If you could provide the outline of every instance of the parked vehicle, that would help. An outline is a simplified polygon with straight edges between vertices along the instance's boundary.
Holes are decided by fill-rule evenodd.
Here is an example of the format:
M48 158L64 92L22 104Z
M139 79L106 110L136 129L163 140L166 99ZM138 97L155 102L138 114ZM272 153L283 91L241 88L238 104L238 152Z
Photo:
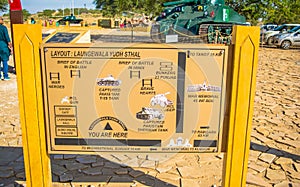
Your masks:
M275 45L284 49L288 49L292 46L300 46L300 26L298 26L291 30L286 33L278 34L274 36L274 45Z
M283 25L276 27L274 30L265 32L260 35L260 41L263 43L267 43L265 44L272 45L273 43L273 36L280 33L284 33L294 28L295 27L300 26L300 24L283 24Z
M277 27L279 26L276 24L264 24L266 25L262 25L260 28L260 33L265 33L265 32L273 30Z

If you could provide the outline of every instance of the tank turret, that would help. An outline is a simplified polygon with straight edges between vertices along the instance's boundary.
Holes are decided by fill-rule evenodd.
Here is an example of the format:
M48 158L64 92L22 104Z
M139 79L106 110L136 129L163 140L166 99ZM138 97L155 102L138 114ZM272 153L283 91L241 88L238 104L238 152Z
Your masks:
M66 22L69 22L69 24L81 24L83 21L83 19L80 19L76 18L72 13L70 16L66 16L61 19L57 21L60 25L66 25Z
M157 42L165 42L166 35L178 35L178 42L197 43L230 43L232 30L233 25L246 25L246 19L231 8L225 5L223 0L181 0L177 1L167 2L162 4L165 8L161 15L156 19L156 23L152 25L151 34L152 39Z

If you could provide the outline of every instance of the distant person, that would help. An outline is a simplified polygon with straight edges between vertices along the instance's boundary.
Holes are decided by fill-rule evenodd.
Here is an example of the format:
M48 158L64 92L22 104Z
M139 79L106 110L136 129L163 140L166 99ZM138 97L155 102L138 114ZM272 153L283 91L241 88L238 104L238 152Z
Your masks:
M33 17L32 19L31 17L31 24L35 24L36 22Z
M125 18L123 25L124 25L124 28L128 27L127 26L127 22Z
M6 26L3 25L3 17L0 16L0 55L2 67L1 70L3 74L3 78L0 71L0 78L3 80L10 80L10 78L8 75L8 65L9 57L11 53L12 49L12 44Z

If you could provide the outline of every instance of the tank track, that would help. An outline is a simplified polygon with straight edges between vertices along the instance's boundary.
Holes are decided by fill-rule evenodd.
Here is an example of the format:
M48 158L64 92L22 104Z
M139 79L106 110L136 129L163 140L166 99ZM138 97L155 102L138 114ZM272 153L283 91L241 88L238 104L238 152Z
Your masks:
M213 24L201 24L199 28L199 35L205 43L218 44L230 44L231 42L232 34L233 24L225 24L219 23L221 24L215 23Z
M230 44L231 42L231 36L232 32L233 24L213 23L209 23L205 24L201 24L199 27L198 35L196 35L190 32L183 29L178 29L174 32L175 31L170 29L167 31L165 31L169 34L177 34L178 36L178 42L183 43L197 43L218 44ZM158 25L154 25L151 29L151 38L154 42L159 43L165 43L165 33L163 32L159 32L160 30L160 26Z

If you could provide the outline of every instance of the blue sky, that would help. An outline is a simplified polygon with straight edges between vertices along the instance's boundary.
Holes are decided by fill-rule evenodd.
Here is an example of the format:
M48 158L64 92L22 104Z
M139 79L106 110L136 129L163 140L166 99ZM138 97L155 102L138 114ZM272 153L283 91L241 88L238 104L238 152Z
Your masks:
M72 6L72 2L74 2L74 7L77 8L81 7L84 8L84 4L86 4L86 8L90 9L94 9L95 7L95 5L93 5L93 0L21 0L22 6L22 8L27 10L31 13L35 13L39 11L41 11L45 9L63 9L63 7L67 8L71 8Z

